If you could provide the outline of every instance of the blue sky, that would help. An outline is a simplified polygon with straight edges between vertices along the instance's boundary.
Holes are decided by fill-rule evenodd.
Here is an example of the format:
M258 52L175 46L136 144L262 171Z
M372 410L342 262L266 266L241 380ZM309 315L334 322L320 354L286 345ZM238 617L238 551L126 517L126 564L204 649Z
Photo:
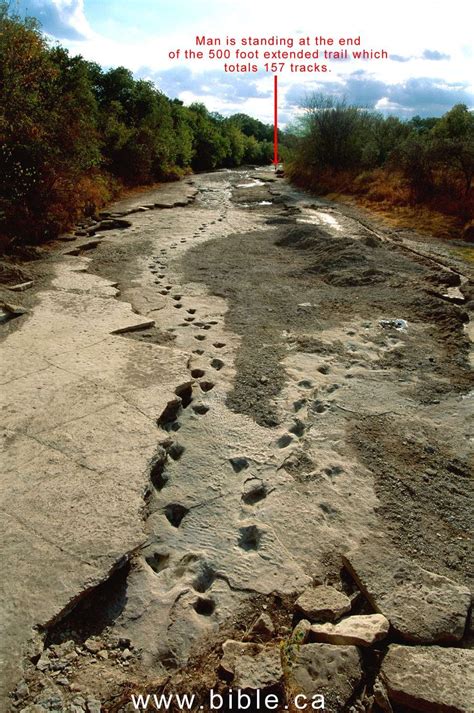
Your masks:
M466 0L400 0L391 4L373 0L341 0L332 3L319 0L293 0L283 3L276 0L174 0L19 0L20 10L38 17L46 34L75 52L106 67L125 65L137 76L150 79L169 96L181 98L185 103L202 100L208 108L226 115L242 111L267 121L272 121L272 76L263 72L256 74L230 74L224 72L221 65L169 59L168 54L173 49L193 46L196 35L268 36L274 34L281 37L315 35L361 36L365 47L384 48L389 52L389 60L370 62L341 61L330 65L333 72L323 75L294 74L286 70L280 75L280 117L283 124L298 116L303 98L314 91L333 94L382 112L407 117L414 115L441 115L455 103L462 102L474 107L474 52Z

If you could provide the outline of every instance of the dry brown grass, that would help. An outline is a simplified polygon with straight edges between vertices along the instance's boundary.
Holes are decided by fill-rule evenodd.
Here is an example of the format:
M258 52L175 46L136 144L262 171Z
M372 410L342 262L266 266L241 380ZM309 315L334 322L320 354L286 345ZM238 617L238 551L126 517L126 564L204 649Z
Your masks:
M361 206L376 213L389 225L413 230L445 239L462 239L462 230L474 214L474 196L463 196L462 188L455 183L449 176L442 175L436 176L436 187L434 196L424 202L416 202L409 184L401 173L384 168L356 173L349 171L324 171L314 174L308 169L304 172L293 172L291 165L286 170L292 181L303 188L341 202Z

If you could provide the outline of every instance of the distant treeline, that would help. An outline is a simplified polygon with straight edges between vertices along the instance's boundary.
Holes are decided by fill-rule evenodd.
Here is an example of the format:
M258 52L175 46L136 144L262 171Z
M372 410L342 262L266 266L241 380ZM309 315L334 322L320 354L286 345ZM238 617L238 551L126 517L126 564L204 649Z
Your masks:
M121 67L104 72L97 64L85 61L81 56L71 56L61 46L50 46L41 33L37 22L31 18L23 19L9 11L9 3L0 4L0 242L7 243L12 239L40 241L53 237L118 194L124 186L135 186L176 179L192 170L201 171L244 164L265 164L271 161L273 153L273 128L244 114L237 114L227 119L209 111L201 103L186 107L178 100L170 100L150 82L134 79L130 71Z
M463 224L473 218L473 202L472 181L474 174L474 113L462 104L456 105L440 118L414 118L404 121L392 116L385 117L378 113L321 95L307 99L304 114L299 124L294 127L293 155L285 169L295 183L318 193L337 192L364 195L373 203L384 203L388 206L428 206L434 210L459 218Z

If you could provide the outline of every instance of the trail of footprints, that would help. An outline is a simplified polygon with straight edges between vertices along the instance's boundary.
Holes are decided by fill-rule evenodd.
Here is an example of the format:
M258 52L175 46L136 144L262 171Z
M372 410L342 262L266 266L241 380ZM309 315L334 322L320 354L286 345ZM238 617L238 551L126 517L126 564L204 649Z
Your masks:
M186 306L183 302L183 295L167 280L168 251L163 247L149 266L160 294L170 298L172 307L183 315L177 326L194 332L193 337L198 343L191 353L200 357L208 357L208 365L189 362L190 381L181 384L175 390L175 398L169 402L157 422L161 430L166 434L150 467L150 487L145 497L147 516L159 510L173 528L179 528L191 509L179 502L168 502L164 505L160 504L170 477L167 468L167 463L187 457L185 449L173 436L180 430L186 418L206 417L211 408L205 397L214 387L215 383L208 373L216 373L225 368L225 360L216 354L227 345L222 341L213 341L210 355L207 347L209 334L218 321L200 319L196 308ZM330 406L330 402L319 399L314 383L309 379L302 379L297 384L302 396L294 401L291 421L286 432L275 441L277 449L285 449L303 439L316 415L323 415ZM192 584L197 596L193 606L198 615L211 616L216 608L216 603L210 594L202 596L210 590L215 579L221 577L205 559L196 564L194 555L190 553L183 557L174 569L177 576L182 576L187 569L194 572ZM250 471L251 462L244 456L229 457L229 466L235 474L242 477L241 500L244 506L252 508L265 499L273 489L262 479ZM258 525L247 523L237 528L235 541L243 554L257 551L261 545L263 532ZM171 566L170 553L157 550L152 543L144 548L143 554L147 563L157 575ZM199 238L208 227L224 220L226 212L222 212L216 220L201 223L190 239ZM332 479L340 474L343 470L338 464L325 468L326 475ZM324 387L327 396L339 387L338 383ZM319 370L322 374L328 374L330 368L323 364ZM170 250L176 250L180 245L176 242L170 245ZM188 240L182 237L178 243L185 244Z
M147 517L158 510L162 510L164 516L172 527L179 528L191 510L180 502L169 502L165 505L159 505L155 497L167 488L169 477L166 464L186 456L184 447L171 436L180 430L189 413L194 417L202 417L209 413L211 407L202 397L214 388L215 383L208 375L205 365L194 365L191 359L188 366L191 380L178 386L175 391L175 398L169 402L157 421L158 425L167 436L161 443L150 469L150 488L145 497ZM225 342L216 340L212 344L211 355L206 350L208 335L218 321L200 319L195 307L186 307L183 303L183 295L174 289L167 279L168 253L166 248L162 248L149 266L161 295L171 298L173 309L182 311L183 317L177 328L190 328L197 333L192 335L199 344L191 353L202 357L208 353L209 358L208 365L212 373L221 371L225 366L225 361L213 351L226 347ZM241 498L243 505L253 507L265 499L272 490L260 477L245 472L250 468L250 461L242 456L229 458L230 467L234 473L242 475L242 491ZM245 524L236 530L236 543L243 553L255 551L260 547L263 531L255 524ZM193 588L199 595L208 591L218 576L204 559L193 582ZM151 546L144 550L145 560L157 574L170 566L170 554L158 551ZM296 417L286 433L276 441L277 448L287 448L297 438L303 438L306 428L302 420ZM215 601L210 597L198 596L193 606L196 612L203 616L210 616L215 610ZM207 227L225 219L225 213L221 213L216 221L201 224L191 238L199 238ZM306 404L306 399L301 399L301 404L295 404L295 413ZM175 250L179 247L177 242L170 244L170 249ZM180 243L187 243L187 238L181 238Z
M212 407L201 398L215 387L214 382L206 378L205 369L190 368L191 380L179 385L175 390L175 397L167 405L157 420L157 424L167 436L161 443L150 467L150 487L145 497L147 505L147 517L158 510L162 510L164 516L172 527L179 528L191 509L179 502L169 502L165 505L153 507L153 497L165 490L169 480L167 465L170 461L179 461L185 454L185 448L173 438L173 434L179 431L189 414L200 417L205 416ZM226 578L214 570L211 564L204 559L196 563L194 555L190 553L182 558L174 567L174 573L177 577L182 576L191 569L197 568L192 585L198 595L202 595L210 589L216 578ZM229 464L235 474L244 474L241 499L246 506L253 506L267 497L270 489L260 478L253 476L245 479L245 472L250 466L248 459L242 456L229 458ZM243 553L258 550L263 533L256 524L241 526L236 533L236 542ZM145 547L143 551L144 558L156 575L171 566L169 553L156 549L153 544ZM203 616L211 616L216 608L216 601L209 596L198 596L193 604L194 611ZM221 359L211 360L211 367L220 370L224 363ZM218 348L224 347L226 343L221 342L213 344ZM213 361L219 362L213 365Z
M179 528L190 509L178 502L171 502L159 507L154 498L166 488L169 478L167 463L180 460L185 454L185 448L174 439L171 434L178 432L189 412L198 417L206 416L211 406L200 398L212 390L216 384L206 373L206 369L200 366L194 366L190 359L189 368L191 381L183 383L175 389L175 398L169 402L157 422L162 431L169 435L162 441L150 467L150 486L145 496L147 517L157 510L162 509L164 515L171 526ZM183 310L183 317L178 327L195 329L194 339L200 343L206 342L210 330L218 324L217 320L200 320L195 307L186 308L183 302L183 295L179 292L174 292L173 285L167 280L168 252L166 248L162 248L159 255L154 255L149 267L161 295L171 298L173 309ZM243 481L242 502L252 507L265 498L270 490L260 478L252 476ZM256 524L239 528L235 540L243 552L259 549L261 533ZM208 562L203 561L193 584L195 591L201 594L209 589L217 576ZM149 546L144 548L144 556L147 563L157 574L170 566L170 554L157 551ZM225 342L217 340L212 343L212 352L209 357L209 369L219 373L225 366L225 361L213 352L227 346ZM211 598L199 596L193 606L197 613L209 617L215 610L215 601ZM241 473L250 467L249 461L242 456L228 459L234 473ZM198 238L208 226L224 220L226 213L221 213L217 220L202 224L191 238ZM192 350L195 355L204 356L206 352L203 344ZM171 243L170 249L176 250L178 243ZM181 238L180 243L187 243L187 238Z

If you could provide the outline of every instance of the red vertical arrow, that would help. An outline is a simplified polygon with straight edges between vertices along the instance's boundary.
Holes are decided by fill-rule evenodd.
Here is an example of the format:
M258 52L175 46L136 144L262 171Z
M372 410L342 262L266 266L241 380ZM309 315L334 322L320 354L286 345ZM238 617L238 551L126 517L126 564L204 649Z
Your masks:
M274 154L273 163L276 167L279 162L278 157L278 78L276 74L274 77Z

